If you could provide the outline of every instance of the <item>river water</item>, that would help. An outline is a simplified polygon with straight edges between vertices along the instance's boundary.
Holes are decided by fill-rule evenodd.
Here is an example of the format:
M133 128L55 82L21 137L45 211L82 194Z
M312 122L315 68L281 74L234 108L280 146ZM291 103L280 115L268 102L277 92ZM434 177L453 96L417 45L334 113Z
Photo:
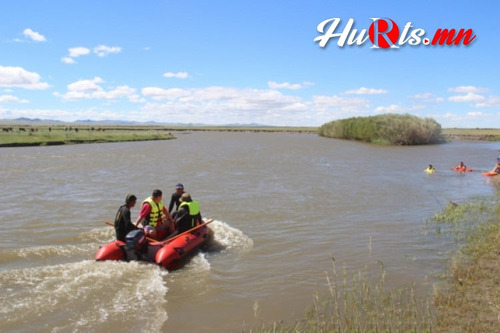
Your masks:
M446 268L443 253L452 240L437 237L426 221L452 201L459 204L473 197L495 195L497 189L479 172L493 169L498 143L459 141L441 145L414 147L385 147L323 138L312 134L198 132L180 132L176 140L0 149L1 206L0 211L0 332L243 332L280 319L293 324L313 302L313 295L325 285L325 273L332 270L332 258L348 272L375 267L382 262L387 273L386 286L397 287L414 283L421 294L429 292L437 274ZM195 200L200 202L203 218L213 220L214 238L180 270L169 272L149 264L116 262L94 262L94 255L99 246L113 239L115 230L104 223L112 219L128 193L133 193L142 201L156 188L163 189L166 205L176 182L182 182ZM449 170L461 161L476 171L462 174ZM437 174L427 176L423 171L430 162L437 168ZM134 221L139 211L137 206L131 212Z

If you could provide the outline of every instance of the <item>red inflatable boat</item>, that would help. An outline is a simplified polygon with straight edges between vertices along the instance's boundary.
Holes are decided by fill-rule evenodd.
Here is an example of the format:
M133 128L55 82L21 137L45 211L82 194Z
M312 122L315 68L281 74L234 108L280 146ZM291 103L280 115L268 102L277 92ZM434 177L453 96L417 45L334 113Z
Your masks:
M213 220L209 220L196 227L165 241L157 241L146 239L141 230L133 231L127 235L126 242L116 240L100 247L97 252L95 257L97 261L113 260L118 261L122 260L125 261L139 260L154 263L168 270L176 269L183 263L185 258L199 248L208 238L209 230L207 226Z

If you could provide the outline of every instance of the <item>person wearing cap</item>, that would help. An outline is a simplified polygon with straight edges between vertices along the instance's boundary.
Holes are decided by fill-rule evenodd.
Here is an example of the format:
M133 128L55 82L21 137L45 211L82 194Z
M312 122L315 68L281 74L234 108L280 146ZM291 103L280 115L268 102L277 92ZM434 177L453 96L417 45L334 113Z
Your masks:
M137 199L135 195L131 194L127 194L125 201L125 204L119 207L115 217L114 224L116 235L116 239L125 242L126 235L131 231L138 229L131 221L131 211L130 209L134 207Z
M140 212L135 224L136 227L142 224L145 233L148 237L161 240L166 237L169 233L173 231L172 228L173 221L171 216L165 207L162 202L162 191L158 189L155 189L150 197L146 198L142 203Z
M184 187L182 183L177 183L175 186L175 192L171 195L171 199L169 205L168 211L172 214L172 211L175 204L176 211L178 208L181 202L180 203L180 199L182 195L184 192Z
M175 226L176 230L168 238L175 236L188 230L195 227L200 224L203 223L201 215L199 203L191 198L190 193L184 192L181 196L180 200L181 202L178 209L177 213L175 217Z

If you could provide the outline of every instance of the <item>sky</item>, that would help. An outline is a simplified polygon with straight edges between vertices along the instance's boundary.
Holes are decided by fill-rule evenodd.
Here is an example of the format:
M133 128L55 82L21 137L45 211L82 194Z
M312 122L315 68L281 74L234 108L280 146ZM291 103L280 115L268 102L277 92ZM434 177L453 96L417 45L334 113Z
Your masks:
M79 120L102 120L219 125L230 124L256 124L278 126L319 126L332 120L389 113L406 114L435 119L443 128L500 128L499 40L500 30L497 15L500 11L499 1L324 1L320 0L298 1L251 1L133 0L79 1L16 0L2 1L0 27L0 119L33 118L71 122ZM424 38L432 39L439 28L471 33L458 40L458 45L424 45ZM393 47L383 47L383 40L388 40Z

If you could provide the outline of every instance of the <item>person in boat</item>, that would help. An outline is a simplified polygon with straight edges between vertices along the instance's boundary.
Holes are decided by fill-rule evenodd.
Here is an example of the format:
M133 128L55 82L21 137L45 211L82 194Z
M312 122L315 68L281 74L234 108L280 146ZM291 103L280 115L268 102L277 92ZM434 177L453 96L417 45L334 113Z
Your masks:
M430 174L432 174L436 172L436 169L431 165L433 164L429 164L427 168L428 169L423 170L427 173Z
M182 195L184 192L184 187L182 183L177 183L175 186L175 192L171 195L171 199L170 201L168 210L171 215L174 207L174 204L177 211L181 202L180 199Z
M452 169L459 171L466 171L467 169L466 165L462 162L460 162L458 166Z
M175 219L175 231L168 237L170 238L175 236L195 227L200 224L203 223L201 215L199 203L193 200L192 199L189 193L186 192L182 194L180 199L181 203L177 212Z
M131 221L131 209L135 206L137 198L134 194L128 194L125 199L125 204L119 207L115 217L114 224L116 236L116 239L124 242L127 234L131 231L138 229Z
M162 191L158 189L155 189L150 197L146 198L142 203L140 212L135 224L136 227L142 225L146 236L152 238L160 240L164 238L172 232L173 232L173 220L167 209L165 207L162 202Z

